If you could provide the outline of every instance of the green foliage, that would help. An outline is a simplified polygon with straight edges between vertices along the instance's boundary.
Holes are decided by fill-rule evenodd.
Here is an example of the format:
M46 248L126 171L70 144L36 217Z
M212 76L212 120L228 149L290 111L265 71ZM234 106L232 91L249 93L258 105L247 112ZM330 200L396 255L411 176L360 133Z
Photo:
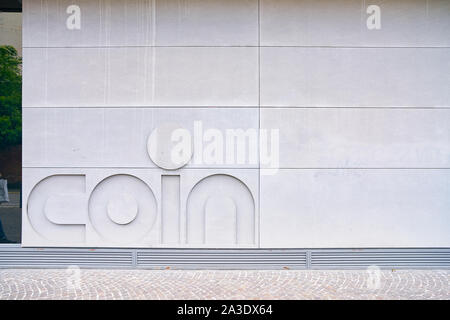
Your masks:
M0 46L0 147L3 147L11 145L16 145L21 143L21 104L22 96L21 89L22 85L21 66L22 60L13 46Z

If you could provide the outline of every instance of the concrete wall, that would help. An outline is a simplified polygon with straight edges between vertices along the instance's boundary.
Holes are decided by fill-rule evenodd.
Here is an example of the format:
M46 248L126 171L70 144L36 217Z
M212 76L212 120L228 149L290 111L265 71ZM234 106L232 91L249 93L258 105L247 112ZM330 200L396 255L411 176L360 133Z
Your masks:
M10 45L17 49L19 55L22 55L22 14L20 13L4 12L0 12L0 45Z
M361 0L131 0L105 0L97 2L82 0L25 0L24 5L24 185L23 244L27 246L280 248L359 247L450 247L450 1L442 0L365 1ZM185 165L173 166L161 150L153 153L154 144L168 146L167 128L184 128L194 135L199 121L205 130L212 129L219 135L230 129L279 130L279 169L266 171L262 149L255 162L207 163L194 161L203 152L196 143ZM68 30L67 21L74 12L65 10L75 3L81 10L80 29ZM368 5L380 7L381 29L369 29L367 20L374 16Z

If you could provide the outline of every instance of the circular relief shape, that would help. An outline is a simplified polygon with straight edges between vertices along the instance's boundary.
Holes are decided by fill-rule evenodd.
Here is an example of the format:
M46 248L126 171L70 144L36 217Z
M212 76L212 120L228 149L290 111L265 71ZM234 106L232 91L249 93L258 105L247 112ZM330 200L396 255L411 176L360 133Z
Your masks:
M132 222L136 217L138 213L138 206L137 202L131 195L127 194L123 194L116 198L109 200L107 206L107 212L110 219L116 223L122 225L128 224Z
M146 183L136 177L129 175L115 175L105 179L98 184L91 194L89 201L89 217L91 225L100 236L110 242L121 244L126 244L135 242L146 236L151 230L156 220L157 212L156 200L152 191Z
M153 130L147 141L147 150L151 159L158 167L169 170L175 170L180 168L187 164L192 157L193 152L191 135L189 131L183 128L179 125L175 123L166 123Z

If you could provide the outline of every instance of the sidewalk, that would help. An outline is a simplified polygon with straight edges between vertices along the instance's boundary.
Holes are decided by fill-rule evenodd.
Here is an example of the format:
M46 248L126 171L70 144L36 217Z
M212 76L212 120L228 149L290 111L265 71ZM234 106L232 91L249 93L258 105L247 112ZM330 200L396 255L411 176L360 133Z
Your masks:
M0 299L158 299L320 299L450 299L450 270L441 271L437 270L384 270L379 273L379 280L372 278L366 270L350 271L319 271L315 270L301 271L288 270L278 271L185 271L165 270L161 271L139 270L80 270L75 268L58 270L0 270Z
M9 190L9 202L0 204L0 221L2 222L4 230L9 240L13 241L16 243L20 243L21 239L21 225L22 211L20 207L20 190L14 189Z
M2 203L0 205L0 209L5 208L11 208L11 207L15 208L19 208L20 206L20 190L15 190L9 190L8 194L10 202Z

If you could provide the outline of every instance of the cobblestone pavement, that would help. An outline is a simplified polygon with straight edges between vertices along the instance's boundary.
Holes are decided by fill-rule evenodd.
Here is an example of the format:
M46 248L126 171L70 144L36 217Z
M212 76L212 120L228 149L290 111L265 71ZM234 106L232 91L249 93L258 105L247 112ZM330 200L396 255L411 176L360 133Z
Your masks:
M299 271L290 270L276 271L196 271L162 270L158 271L146 270L86 270L72 269L50 270L0 270L0 299L450 299L450 271L386 270L371 276L366 270L350 271L319 271L315 270Z

